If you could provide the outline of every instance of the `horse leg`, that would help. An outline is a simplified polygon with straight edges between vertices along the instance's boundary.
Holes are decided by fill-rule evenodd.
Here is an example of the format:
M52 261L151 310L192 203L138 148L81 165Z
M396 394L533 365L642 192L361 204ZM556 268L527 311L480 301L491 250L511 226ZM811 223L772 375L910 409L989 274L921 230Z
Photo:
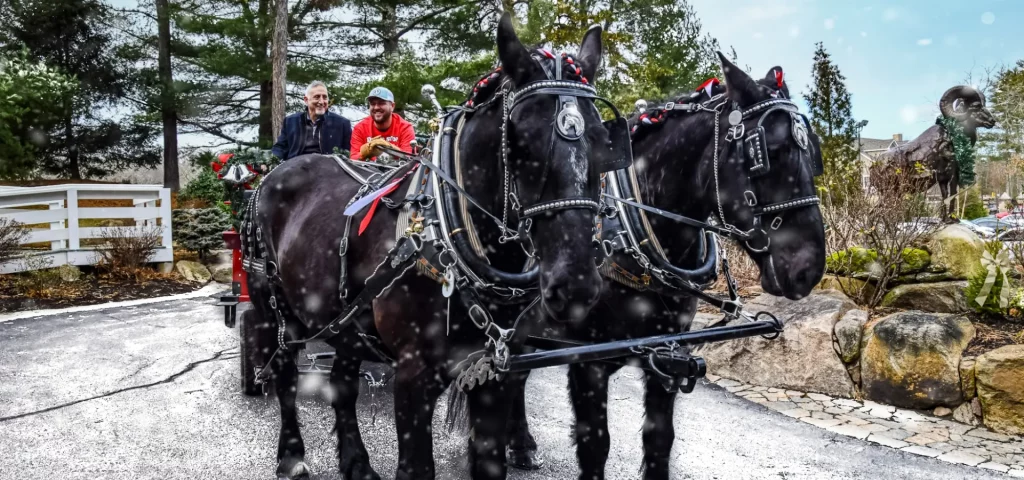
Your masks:
M279 352L274 360L273 368L275 391L279 401L281 416L281 427L279 436L277 478L282 480L308 479L310 472L304 461L304 444L300 431L296 405L298 372L295 360L297 353L295 349Z
M677 394L676 390L669 392L660 383L651 372L646 372L646 391L645 398L646 418L643 428L644 462L645 480L669 480L669 464L671 451L674 440L674 427L673 423L674 403Z
M510 417L506 429L508 441L507 458L508 465L514 468L529 470L537 470L541 467L542 462L536 459L537 446L536 442L529 430L525 402L525 386L530 372L520 375L516 375L506 379L511 392L509 396L512 400Z
M507 467L505 460L507 441L507 424L514 399L510 397L514 392L515 387L509 387L508 382L525 384L525 377L521 374L509 374L510 378L506 378L501 381L491 380L479 385L467 392L470 422L469 457L471 476L472 480L503 480L507 478ZM522 378L515 379L516 375Z
M345 355L337 354L330 375L330 381L334 396L333 405L335 409L339 467L342 478L349 480L380 480L380 476L373 470L369 460L369 456L359 430L356 408L360 385L359 368L362 360Z
M435 478L435 468L433 456L432 429L433 417L437 401L443 391L443 387L437 379L441 376L433 369L411 366L400 360L398 365L394 393L395 418L399 444L399 454L396 480L431 480ZM417 372L409 376L408 370L413 370ZM402 355L403 359L416 357Z
M577 448L577 456L580 472L580 480L603 480L605 476L605 469L610 447L607 410L608 384L609 377L614 373L613 367L600 363L570 364L569 371L569 391L575 415L575 437Z

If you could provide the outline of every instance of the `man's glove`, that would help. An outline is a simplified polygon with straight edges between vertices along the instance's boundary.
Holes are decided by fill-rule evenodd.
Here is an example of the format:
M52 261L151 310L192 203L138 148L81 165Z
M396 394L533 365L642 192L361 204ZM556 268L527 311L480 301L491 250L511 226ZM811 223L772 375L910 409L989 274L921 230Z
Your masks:
M368 160L379 155L384 151L381 147L394 147L380 136L373 138L360 148L360 158L364 161L370 161Z

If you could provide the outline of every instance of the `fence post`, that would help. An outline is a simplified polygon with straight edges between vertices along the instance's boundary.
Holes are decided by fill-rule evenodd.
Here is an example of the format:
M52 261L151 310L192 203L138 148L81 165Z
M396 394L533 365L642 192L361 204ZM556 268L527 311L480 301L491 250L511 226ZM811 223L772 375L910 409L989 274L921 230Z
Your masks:
M66 244L66 240L55 240L51 242L51 251L54 251L64 249ZM48 202L49 210L57 210L64 209L64 201ZM50 230L59 230L64 229L64 219L59 221L50 223Z
M171 262L167 263L163 263L159 265L159 270L168 274L174 267L173 252L172 223L172 209L170 192L170 188L160 188L159 192L160 208L160 220L162 228L162 246L172 252Z
M73 252L81 249L80 242L79 217L78 202L78 190L70 187L67 191L67 205L68 213L67 217L68 239L68 249Z

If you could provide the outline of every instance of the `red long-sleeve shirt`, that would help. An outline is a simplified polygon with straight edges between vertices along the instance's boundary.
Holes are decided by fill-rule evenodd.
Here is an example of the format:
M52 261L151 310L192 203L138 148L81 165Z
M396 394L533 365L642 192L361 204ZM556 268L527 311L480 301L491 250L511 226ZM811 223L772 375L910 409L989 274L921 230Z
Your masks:
M415 139L415 132L412 124L402 118L398 114L392 113L392 121L389 130L382 131L377 128L371 116L367 116L356 124L352 131L350 152L353 159L360 159L360 150L362 146L374 137L380 136L403 152L412 153L410 142Z

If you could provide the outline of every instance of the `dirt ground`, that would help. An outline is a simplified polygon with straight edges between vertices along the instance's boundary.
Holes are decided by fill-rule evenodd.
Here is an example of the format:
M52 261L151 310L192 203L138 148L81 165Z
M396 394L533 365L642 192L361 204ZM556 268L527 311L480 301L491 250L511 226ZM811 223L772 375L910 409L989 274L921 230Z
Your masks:
M64 282L50 274L31 273L0 275L0 313L40 309L62 308L172 295L190 292L202 287L201 284L185 281L178 273L163 274L152 272L135 279L116 279L105 276L97 272L83 269L83 275L78 281Z

